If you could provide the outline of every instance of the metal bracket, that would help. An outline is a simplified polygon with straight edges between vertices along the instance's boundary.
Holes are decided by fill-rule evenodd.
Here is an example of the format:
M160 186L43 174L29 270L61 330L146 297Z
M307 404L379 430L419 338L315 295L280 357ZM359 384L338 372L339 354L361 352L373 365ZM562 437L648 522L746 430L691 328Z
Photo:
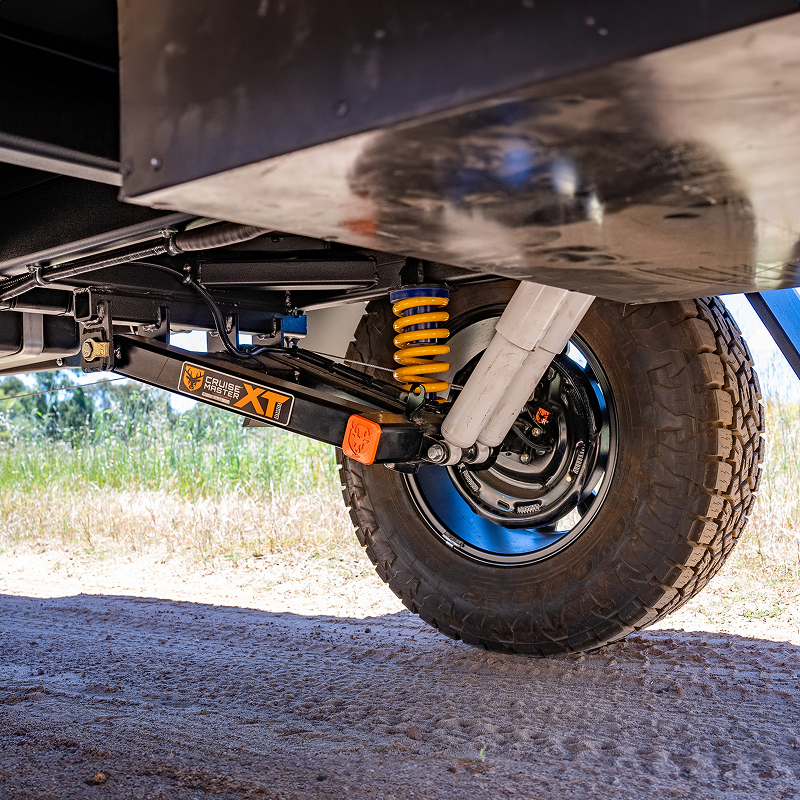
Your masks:
M406 400L406 406L404 414L407 419L412 420L419 416L424 408L426 397L425 388L423 384L415 383L411 385Z
M306 337L308 332L307 316L304 313L299 315L286 315L281 318L280 323L281 346L285 347L292 343L296 344L298 340Z
M138 326L137 333L142 336L166 343L169 343L170 325L169 307L159 307L158 314L158 321L154 324L146 324Z
M110 306L107 300L96 301L93 305L92 293L88 292L88 305L86 309L89 313L85 321L79 320L81 324L81 368L86 373L114 370L115 363Z
M223 353L227 351L218 331L214 330L210 330L206 332L206 347L208 353ZM238 315L229 315L225 317L225 330L232 342L237 345L239 341L239 332Z

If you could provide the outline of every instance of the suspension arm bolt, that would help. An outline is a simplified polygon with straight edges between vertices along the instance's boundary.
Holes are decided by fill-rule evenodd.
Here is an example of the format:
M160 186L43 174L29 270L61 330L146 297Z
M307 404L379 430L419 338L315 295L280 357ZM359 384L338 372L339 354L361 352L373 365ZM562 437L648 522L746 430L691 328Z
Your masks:
M86 339L82 345L82 356L87 361L92 361L98 358L107 358L110 353L109 342L103 342L93 339Z
M442 445L437 443L430 446L427 452L428 459L435 463L439 463L445 460L447 455L445 449Z

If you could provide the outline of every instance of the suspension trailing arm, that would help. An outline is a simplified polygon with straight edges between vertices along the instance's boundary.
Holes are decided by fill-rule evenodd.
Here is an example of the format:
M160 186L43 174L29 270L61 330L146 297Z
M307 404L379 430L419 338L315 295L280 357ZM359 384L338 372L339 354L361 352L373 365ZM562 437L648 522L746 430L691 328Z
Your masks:
M412 419L397 410L399 404L387 397L386 408L371 406L324 391L320 391L247 366L204 354L191 353L148 338L132 335L114 335L113 340L113 371L121 375L222 408L255 421L272 425L342 448L345 454L363 463L398 463L413 462L420 459L425 438L434 428L423 419ZM379 405L380 397L377 391L372 398Z

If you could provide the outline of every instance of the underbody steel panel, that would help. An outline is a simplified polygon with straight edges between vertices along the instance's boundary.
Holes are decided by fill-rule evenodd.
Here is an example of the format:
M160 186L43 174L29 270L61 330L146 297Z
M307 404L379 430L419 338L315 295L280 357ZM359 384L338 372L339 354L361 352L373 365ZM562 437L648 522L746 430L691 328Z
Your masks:
M159 0L163 13L144 31L134 26L147 3L121 3L123 197L131 202L345 242L520 279L527 279L627 302L643 302L800 286L800 13L778 16L723 33L597 66L566 65L567 74L477 99L443 108L255 161L251 138L264 135L285 109L279 104L261 118L245 118L258 103L245 70L259 68L228 45L225 58L242 58L240 82L211 79L202 90L193 90L186 77L190 69L213 68L217 54L194 46L192 32L160 29L170 21L167 0ZM383 79L379 47L393 35L390 27L373 32L372 80L378 94ZM578 21L600 40L625 33L588 14ZM235 6L253 13L280 14L280 4L246 3ZM352 97L325 111L347 118ZM272 150L290 147L287 139L270 143ZM306 38L319 35L310 20Z

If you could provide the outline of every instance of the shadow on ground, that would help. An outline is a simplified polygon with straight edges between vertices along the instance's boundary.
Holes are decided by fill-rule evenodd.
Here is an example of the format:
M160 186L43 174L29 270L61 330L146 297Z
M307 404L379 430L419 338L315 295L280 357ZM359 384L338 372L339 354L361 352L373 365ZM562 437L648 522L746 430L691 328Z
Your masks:
M0 595L0 795L4 798L304 798L308 797L445 798L586 798L593 797L781 798L800 797L800 646L720 634L661 630L646 632L592 654L542 660L488 653L445 639L407 612L366 619L308 616L135 597L90 595L45 599Z

